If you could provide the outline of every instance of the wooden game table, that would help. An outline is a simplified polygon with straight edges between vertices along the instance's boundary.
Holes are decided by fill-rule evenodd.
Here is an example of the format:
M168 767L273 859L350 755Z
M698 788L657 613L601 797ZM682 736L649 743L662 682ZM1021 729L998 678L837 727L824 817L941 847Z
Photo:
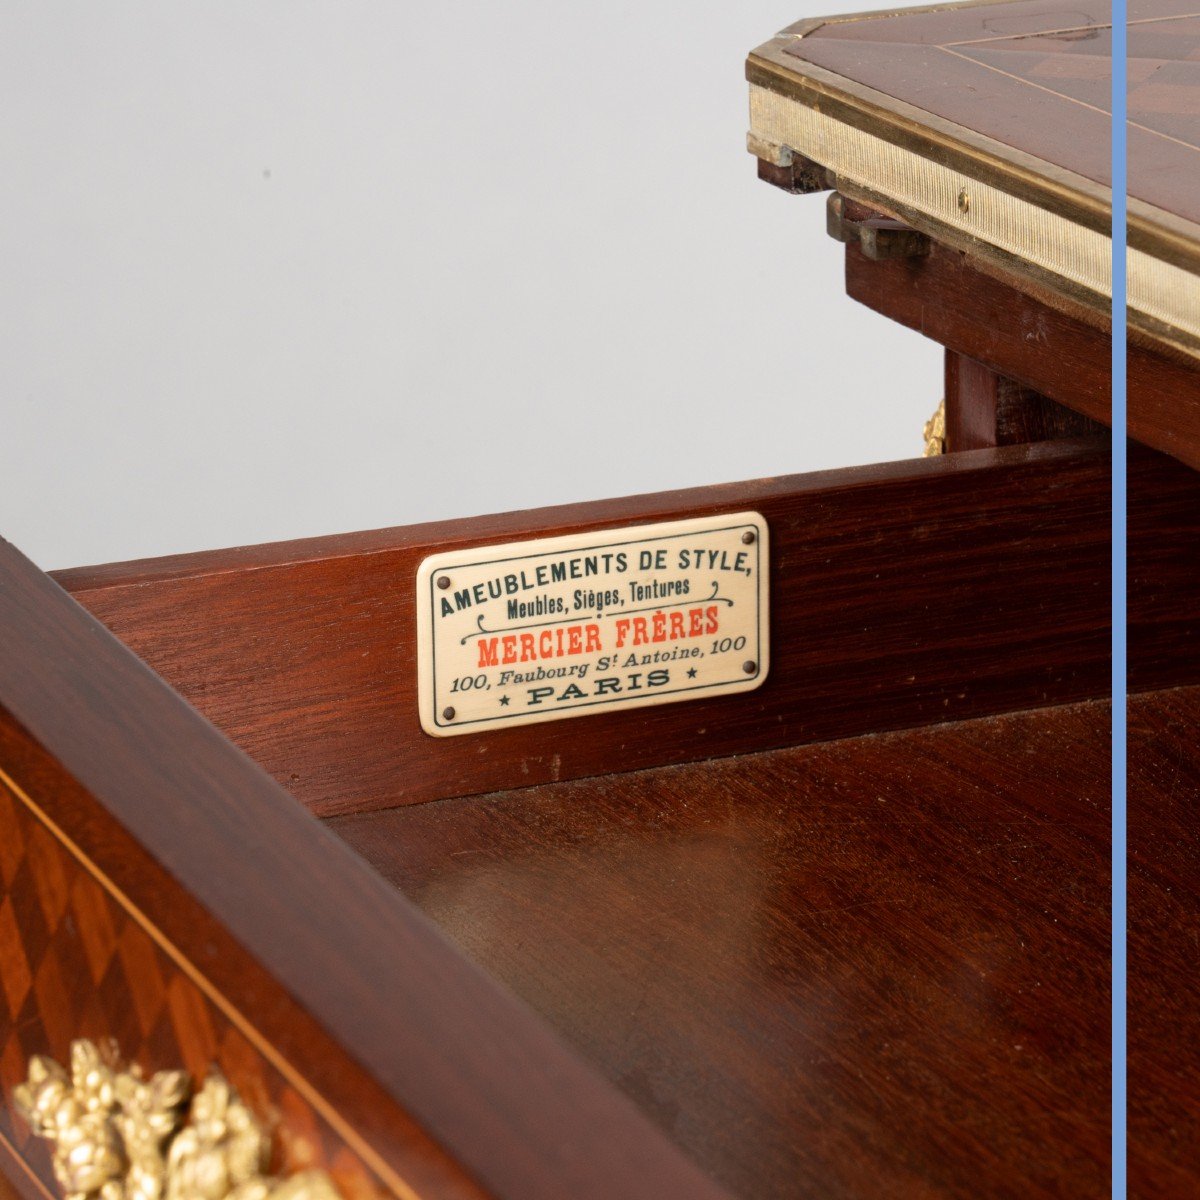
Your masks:
M46 574L0 542L0 1170L3 1195L204 1196L432 1200L762 1200L797 1197L1100 1197L1108 1194L1110 470L1105 12L1013 2L802 22L750 54L751 145L763 178L794 193L829 191L826 217L797 200L796 221L822 221L845 243L849 294L946 346L944 424L930 426L928 455L890 464ZM1196 1004L1200 674L1200 451L1192 18L1138 8L1131 19L1130 498L1131 1170L1137 1195L1188 1197L1200 1191L1200 1009ZM728 518L769 599L769 628L740 685L651 706L608 706L556 721L468 720L478 696L431 704L425 625L454 597L461 564L549 538L631 544L631 528ZM802 348L808 330L780 381L806 403Z

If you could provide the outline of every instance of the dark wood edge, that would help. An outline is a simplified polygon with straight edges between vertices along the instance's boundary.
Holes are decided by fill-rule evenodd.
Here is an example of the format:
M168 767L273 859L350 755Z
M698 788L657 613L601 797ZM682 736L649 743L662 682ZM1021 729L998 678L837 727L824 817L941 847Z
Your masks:
M724 1195L529 1011L454 949L425 917L384 882L52 581L7 543L0 543L0 764L182 955L294 1065L316 1090L343 1097L385 1095L393 1112L413 1118L466 1173L505 1200L631 1197L697 1199ZM386 1159L389 1112L361 1104L340 1111Z
M791 495L818 493L973 470L990 465L982 458L961 458L951 462L919 458L848 468L837 468L752 481L740 481L662 492L655 492L376 529L55 570L48 575L75 597L108 588L137 587L166 581L407 550L430 554L463 544L485 545L530 535L531 530L562 532L586 528L600 529L668 517L680 512L729 510ZM1054 448L1033 452L1058 457L1062 454Z
M846 294L875 311L916 330L949 349L967 355L1096 421L1111 425L1111 336L1108 329L1095 327L1084 315L1012 276L988 267L972 256L935 242L921 259L867 260L856 246L846 246ZM1200 370L1195 359L1131 336L1128 347L1128 434L1134 439L1177 458L1194 468L1200 467Z
M1092 436L1110 439L1111 433L1107 427L1018 383L955 351L946 350L944 365L944 445L947 452L1058 439Z

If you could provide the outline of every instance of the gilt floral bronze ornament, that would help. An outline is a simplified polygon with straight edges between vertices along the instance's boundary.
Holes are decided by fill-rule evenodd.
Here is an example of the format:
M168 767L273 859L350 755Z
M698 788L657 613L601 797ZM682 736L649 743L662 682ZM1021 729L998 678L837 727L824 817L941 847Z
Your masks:
M36 1135L51 1141L54 1172L68 1200L339 1200L332 1183L322 1171L305 1171L285 1179L266 1175L272 1141L262 1125L219 1073L210 1074L198 1091L185 1071L160 1071L147 1080L136 1065L118 1069L115 1057L87 1039L72 1042L69 1071L51 1058L36 1055L30 1060L27 1081L15 1090L16 1105Z

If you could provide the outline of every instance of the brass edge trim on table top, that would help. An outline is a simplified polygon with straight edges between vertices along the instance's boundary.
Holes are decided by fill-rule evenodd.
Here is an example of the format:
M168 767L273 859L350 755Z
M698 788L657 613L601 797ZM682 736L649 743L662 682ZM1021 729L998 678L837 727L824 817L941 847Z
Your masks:
M1127 319L1130 330L1160 344L1156 349L1160 349L1164 344L1177 354L1189 359L1200 359L1200 337L1192 337L1173 327L1149 315L1127 307Z
M1106 294L1111 292L1111 240L1107 232L1060 216L1053 210L1013 194L1007 186L980 178L980 174L960 165L950 166L934 157L846 121L820 104L800 103L774 89L750 85L750 129L760 141L787 146L831 171L835 180L867 186L925 218L1042 267L1073 282Z
M0 1144L7 1150L8 1154L47 1200L59 1200L56 1196L33 1170L24 1156L0 1128Z
M752 51L746 61L746 81L816 109L867 134L880 137L947 168L959 170L1080 225L1111 236L1111 188L799 58L784 58L785 48L796 39L777 37ZM1200 225L1131 196L1128 207L1128 246L1192 273L1200 272Z
M1200 227L1176 215L1157 208L1134 197L1127 196L1127 246L1190 274L1200 273Z
M34 816L143 929L209 999L247 1038L255 1047L322 1116L374 1173L403 1200L422 1200L420 1194L406 1181L344 1120L333 1106L275 1049L271 1043L176 946L24 790L1 766L0 780L28 809Z
M746 61L745 79L753 86L765 88L841 122L950 169L966 172L982 182L1003 187L1013 196L1036 204L1107 236L1111 226L1110 189L899 100L800 59L780 61L785 43L776 38L751 52Z
M1016 157L1041 168L1036 180L1042 198L1031 198L1013 183L1013 169L998 173L986 169L996 156L977 147L969 159L962 152L943 154L935 130L924 122L928 115L901 104L902 112L885 112L876 123L847 101L837 88L778 87L780 64L766 64L766 74L759 71L753 58L746 65L750 83L751 143L760 147L784 146L811 159L848 183L872 188L930 222L1011 256L1021 276L1023 261L1073 286L1111 297L1111 240L1106 189L1019 153ZM1153 336L1157 328L1176 330L1170 344L1193 356L1192 342L1200 341L1200 274L1174 256L1147 253L1142 237L1132 236L1127 258L1131 310L1148 318L1142 325ZM896 121L908 121L906 137L895 135ZM1189 254L1200 253L1199 242L1188 245ZM812 83L791 75L790 83ZM1104 220L1079 219L1100 214Z
M1126 307L1132 324L1134 317L1148 329L1155 327L1170 330L1180 346L1200 341L1200 276L1131 246L1126 252L1127 289L1128 295Z

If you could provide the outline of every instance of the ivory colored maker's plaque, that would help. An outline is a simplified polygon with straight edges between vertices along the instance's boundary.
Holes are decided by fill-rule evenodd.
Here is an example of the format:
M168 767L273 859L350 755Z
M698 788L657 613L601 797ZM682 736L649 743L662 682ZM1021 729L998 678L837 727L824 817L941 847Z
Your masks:
M739 513L476 548L431 556L422 562L417 579L419 713L424 731L441 737L752 690L762 684L768 669L768 529L758 513Z

